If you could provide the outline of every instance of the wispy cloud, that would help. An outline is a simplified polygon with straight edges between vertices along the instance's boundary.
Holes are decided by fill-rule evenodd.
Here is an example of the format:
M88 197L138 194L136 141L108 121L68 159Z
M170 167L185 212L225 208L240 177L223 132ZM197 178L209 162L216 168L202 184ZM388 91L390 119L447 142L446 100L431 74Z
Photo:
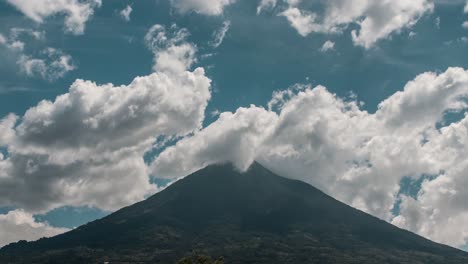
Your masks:
M222 43L226 35L230 28L231 22L229 21L225 21L221 27L217 31L213 33L213 40L211 43L211 45L215 48L219 47Z

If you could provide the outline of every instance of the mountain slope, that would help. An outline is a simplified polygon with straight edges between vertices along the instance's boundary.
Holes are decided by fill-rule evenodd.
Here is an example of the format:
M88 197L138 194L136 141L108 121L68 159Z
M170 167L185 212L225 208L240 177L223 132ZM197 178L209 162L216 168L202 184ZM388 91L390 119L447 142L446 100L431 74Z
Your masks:
M141 202L118 211L100 220L95 221L62 235L29 243L23 242L12 244L0 250L0 262L21 263L68 263L101 263L105 261L124 263L173 263L194 250L204 252L215 257L224 256L226 263L434 263L468 263L468 254L450 247L438 244L396 227L337 201L305 183L279 177L256 163L245 173L239 173L230 165L209 166L173 184L163 191Z

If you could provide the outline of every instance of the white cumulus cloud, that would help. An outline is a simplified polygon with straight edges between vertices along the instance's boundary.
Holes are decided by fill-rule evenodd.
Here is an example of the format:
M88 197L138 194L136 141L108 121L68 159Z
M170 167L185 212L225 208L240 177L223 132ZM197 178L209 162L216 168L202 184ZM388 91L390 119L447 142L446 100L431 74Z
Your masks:
M183 13L194 12L200 14L214 16L222 14L225 7L234 3L237 0L170 0L172 5L178 12Z
M20 28L11 28L8 38L7 38L0 34L0 44L10 53L16 58L16 63L20 72L29 77L39 78L50 81L54 81L65 76L67 73L76 69L71 56L58 49L47 47L43 49L35 55L31 55L31 52L27 51L24 38L28 36L36 41L43 41L45 38L45 33L40 31L35 31L30 29Z
M327 40L322 46L320 50L322 52L326 52L334 49L335 45L335 42Z
M299 9L296 7L290 7L278 15L286 17L290 23L292 27L294 27L300 35L304 37L308 35L313 32L318 32L322 31L321 26L315 23L316 18L316 14L308 11Z
M154 73L150 75L136 78L128 86L115 86L111 84L99 85L89 81L78 80L73 83L68 93L59 96L53 101L43 101L27 111L15 129L15 137L8 142L9 157L1 161L6 168L6 177L0 177L0 200L3 205L17 206L31 211L46 210L63 205L88 205L111 210L141 200L147 194L156 190L149 182L146 166L143 159L144 153L150 149L158 136L182 136L200 127L207 102L210 98L210 80L204 76L204 70L200 68L194 71L168 75L163 73Z
M461 246L468 238L468 233L459 224L466 220L468 209L466 205L468 183L465 176L468 165L464 159L468 145L467 129L468 117L439 129L445 112L466 112L468 92L468 72L460 68L450 68L439 74L430 72L421 74L407 84L402 91L394 94L382 102L375 114L360 109L359 102L344 100L331 93L324 87L299 86L274 94L267 110L260 107L240 108L234 113L221 113L219 119L203 130L181 140L161 153L152 164L152 173L157 177L180 177L210 164L224 162L232 162L242 171L255 159L280 175L308 182L344 202L386 220L440 242ZM434 175L425 181L417 200L413 201L404 195L399 195L400 181L405 177L420 178L425 175ZM393 215L392 210L398 199L402 199L401 216ZM442 225L442 231L434 232Z
M260 14L263 10L267 10L272 9L277 5L277 0L261 0L258 6L257 7L257 14Z
M458 122L443 128L439 131L433 132L430 136L430 141L425 145L425 150L432 154L438 165L442 170L435 179L428 179L423 182L422 187L415 199L403 196L400 215L393 219L393 223L401 227L418 233L422 235L453 246L459 246L468 243L468 228L466 224L468 221L468 206L466 202L468 198L468 194L466 191L468 187L468 181L466 173L468 170L468 164L466 157L468 154L468 115Z
M86 22L91 18L94 13L94 9L101 6L101 0L90 0L86 1L72 0L36 0L32 1L26 0L6 0L29 18L38 23L43 23L46 18L54 15L61 14L65 15L65 26L67 31L76 34L83 34L85 29Z
M13 139L15 134L14 127L17 121L17 116L13 114L10 114L0 120L0 147L7 145Z
M192 66L192 64L197 60L195 56L197 49L196 45L188 42L187 41L189 34L188 30L184 28L180 29L174 24L168 28L160 24L156 24L150 28L150 29L145 36L145 40L147 47L155 53L153 70L157 71L170 72L179 72L184 71Z
M240 108L234 113L223 113L219 116L218 120L201 131L197 132L192 136L179 141L174 147L170 147L161 154L153 164L153 174L159 177L167 177L176 178L185 176L189 173L214 163L232 162L241 170L246 170L254 160L256 155L256 150L273 127L277 120L276 114L259 107L252 106L248 108ZM184 151L187 159L180 157Z
M201 128L206 106L211 96L210 86L212 81L205 76L204 68L197 68L192 71L185 67L155 67L162 70L142 77L136 77L129 85L97 84L95 82L77 79L70 87L68 93L57 96L53 101L45 100L32 107L20 118L10 114L1 121L2 131L0 135L1 144L7 147L8 153L0 158L0 206L9 206L23 209L32 213L43 212L62 206L90 206L111 210L142 200L147 195L156 191L156 186L150 183L148 169L143 157L146 152L151 150L159 141L187 135ZM155 65L185 65L184 58L176 56L166 57L162 63L160 53L166 53L181 43L180 34L172 36L162 33L152 43L159 47ZM163 47L158 44L168 44Z
M306 36L312 33L340 33L351 24L357 25L358 29L352 31L352 38L355 44L367 48L371 48L378 40L389 38L392 34L413 26L425 14L432 12L434 5L430 0L418 0L412 1L402 0L392 1L370 0L352 0L348 1L336 0L327 1L323 3L324 12L320 14L314 10L308 10L301 8L301 1L297 0L295 1L287 1L288 7L280 15L285 16L293 27L297 30L300 35Z
M25 55L21 55L17 62L19 66L21 71L30 77L39 77L46 80L53 81L58 79L64 77L66 73L75 70L75 66L70 55L66 54L59 50L52 48L47 48L42 52L43 56L42 58L34 58L30 56Z
M19 240L24 240L33 241L43 237L50 237L69 231L69 229L63 228L59 228L53 227L46 223L42 223L36 222L32 215L21 210L15 210L9 212L6 214L0 214L0 233L2 234L0 237L0 247L4 246L10 243L15 242Z
M129 20L130 22L130 16L133 10L131 5L127 5L125 8L120 11L120 15L124 20L128 22Z

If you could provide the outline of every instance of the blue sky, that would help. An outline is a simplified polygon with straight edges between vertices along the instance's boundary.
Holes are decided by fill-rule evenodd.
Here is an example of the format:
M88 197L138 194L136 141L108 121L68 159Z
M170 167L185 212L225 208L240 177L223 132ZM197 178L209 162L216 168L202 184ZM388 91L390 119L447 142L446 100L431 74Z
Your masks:
M210 163L230 161L243 168L255 158L283 175L293 167L290 177L300 179L317 186L336 198L400 226L440 242L462 247L468 242L466 225L457 230L426 231L447 224L444 219L451 219L451 224L463 222L468 214L468 207L459 204L468 193L456 188L447 200L436 194L450 189L446 183L466 184L462 159L422 156L422 148L452 148L443 139L442 126L462 138L447 156L462 157L467 148L460 127L464 125L467 91L468 48L468 11L464 12L466 1L399 0L389 6L355 0L350 2L358 11L340 7L340 1L246 1L212 1L220 5L205 5L203 0L183 0L131 1L69 1L75 7L85 7L94 14L74 17L66 7L57 10L19 0L1 0L0 5L0 117L2 160L13 171L4 177L21 177L21 186L13 180L0 181L0 190L14 188L26 193L21 198L12 194L0 195L0 228L12 229L10 219L24 219L24 224L42 230L44 235L51 235L101 217L116 209L148 196L169 182ZM74 111L81 111L83 105L66 112L58 103L24 114L42 100L54 101L57 96L72 92L71 85L78 79L88 80L97 84L81 83L76 85L76 94L93 97L93 90L112 82L110 90L129 85L137 76L154 83L156 94L149 92L148 97L167 96L153 105L140 98L132 105L164 112L166 101L175 100L167 108L190 112L170 114L163 120L157 112L140 122L122 121L121 133L102 129L105 145L94 148L87 140L98 140L98 131L88 131L88 125L73 132ZM330 135L353 139L354 135L332 130L339 114L326 114L318 121L309 120L309 116L320 116L336 104L346 116L364 116L363 121L346 123L345 128L357 126L355 134L378 139L384 133L374 128L375 119L392 120L396 130L387 129L389 139L398 134L394 142L400 142L391 151L401 150L400 156L416 156L413 167L396 158L386 156L373 148L360 157L350 156L353 148L347 145L328 147L317 129L297 136L297 142L309 142L313 148L304 152L288 140L279 129L293 123L295 119L286 120L291 114L306 124L320 121ZM136 184L128 187L128 197L118 197L133 180L130 176L107 176L94 182L98 176L82 176L78 169L89 161L82 158L71 159L70 153L85 153L97 163L107 164L99 158L118 159L119 166L139 160L127 168L116 167L114 171L135 171ZM311 167L317 160L316 155L329 155L343 164L343 170ZM305 176L314 173L347 174L350 180L342 186L343 179L316 178ZM411 138L422 137L432 144L418 144L421 150L405 149ZM396 106L379 107L388 97L387 105L395 101L402 109L398 121L390 115ZM285 91L277 109L267 107L276 91ZM432 222L420 220L438 210L447 214ZM415 96L412 100L400 102L393 96L399 91ZM326 15L331 9L350 20L337 22ZM100 128L99 113L109 113L104 100L93 117ZM430 91L450 87L459 87L439 96L427 95ZM284 152L295 147L296 159L278 159ZM372 177L353 171L368 168L380 168ZM258 148L246 150L243 145L230 142L245 141ZM127 151L133 147L138 148L123 158L115 150ZM171 53L173 47L186 49L183 55ZM259 131L272 134L265 139L256 135L257 125ZM433 158L435 166L424 171L425 163ZM142 134L152 135L138 141L128 138ZM211 149L196 145L196 140L215 146ZM176 71L170 67L181 61L184 68ZM118 115L112 115L109 124L119 124ZM266 144L279 152L272 154L263 149ZM109 185L89 192L86 186ZM36 239L18 232L16 239ZM366 32L365 19L376 24ZM91 174L102 168L92 163L94 167L87 167ZM182 91L172 87L173 83L189 87ZM241 129L235 126L237 122L253 124ZM369 186L360 197L359 186L363 184ZM160 26L152 36L148 34L155 24ZM84 99L70 97L70 105ZM180 153L185 153L186 163L180 163ZM426 73L431 80L415 78ZM147 80L155 71L159 79ZM155 122L155 126L143 125L142 121ZM271 145L270 141L284 142L281 146ZM75 24L66 24L69 18L76 19ZM236 149L226 155L221 149ZM195 151L184 151L188 143ZM128 19L121 13L126 7L128 12ZM26 171L32 167L34 180ZM318 84L326 87L326 91L315 88ZM197 73L196 68L204 68L204 74ZM182 164L180 169L170 169L176 164ZM300 101L309 108L301 110ZM267 125L280 122L274 129ZM223 152L214 159L210 154ZM167 74L168 84L161 84ZM209 91L204 80L210 80ZM107 196L112 202L101 202ZM55 158L49 152L59 152ZM430 213L420 208L432 208ZM266 6L258 12L262 2ZM187 77L180 72L194 74ZM413 80L414 86L405 86Z

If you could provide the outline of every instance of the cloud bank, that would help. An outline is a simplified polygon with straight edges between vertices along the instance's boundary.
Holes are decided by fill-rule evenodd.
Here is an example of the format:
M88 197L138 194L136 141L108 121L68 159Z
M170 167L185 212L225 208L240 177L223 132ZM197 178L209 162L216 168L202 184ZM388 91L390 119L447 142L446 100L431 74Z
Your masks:
M466 190L468 186L465 173L468 169L468 163L464 160L468 143L468 116L440 129L446 113L463 113L468 106L468 72L460 68L451 68L440 74L430 72L421 74L407 84L402 91L396 93L382 102L374 114L360 109L359 102L344 100L331 93L324 87L296 86L285 91L275 93L267 109L255 106L240 108L234 113L222 113L217 121L191 136L186 137L164 151L155 159L151 167L153 176L173 178L183 176L213 163L232 162L241 170L245 170L253 160L257 160L278 174L310 183L346 203L386 220L435 240L457 246L463 245L468 239L468 233L462 225L454 224L467 222ZM425 180L416 200L399 193L400 181L405 177L419 178L432 174L432 179ZM402 199L400 216L393 215L392 210L399 199Z
M212 81L205 76L204 68L188 69L192 63L175 51L193 46L185 41L184 28L172 36L158 25L156 34L147 34L146 41L155 46L155 67L157 71L146 76L137 77L128 85L99 84L89 81L77 79L70 87L68 92L59 96L52 101L45 100L27 110L23 116L8 115L0 121L0 144L7 148L7 153L0 158L0 205L23 209L31 213L43 212L66 205L75 206L91 206L109 210L114 210L141 200L157 190L157 186L150 183L147 166L143 158L144 154L162 141L175 137L181 137L201 128L206 106L211 96L210 86Z
M146 166L143 159L144 153L150 149L159 136L182 136L200 127L204 116L204 110L210 97L210 80L204 76L204 70L200 68L192 72L182 72L176 75L158 73L136 78L127 86L115 86L111 84L99 85L90 81L78 80L71 85L69 92L58 97L53 101L42 101L36 106L29 109L13 129L10 115L2 124L10 125L7 130L11 132L1 137L7 142L9 156L0 160L1 167L5 168L0 174L0 200L3 205L14 206L32 211L41 211L65 205L88 205L113 210L140 200L147 194L155 191L155 187L149 183ZM10 134L14 129L14 137Z

